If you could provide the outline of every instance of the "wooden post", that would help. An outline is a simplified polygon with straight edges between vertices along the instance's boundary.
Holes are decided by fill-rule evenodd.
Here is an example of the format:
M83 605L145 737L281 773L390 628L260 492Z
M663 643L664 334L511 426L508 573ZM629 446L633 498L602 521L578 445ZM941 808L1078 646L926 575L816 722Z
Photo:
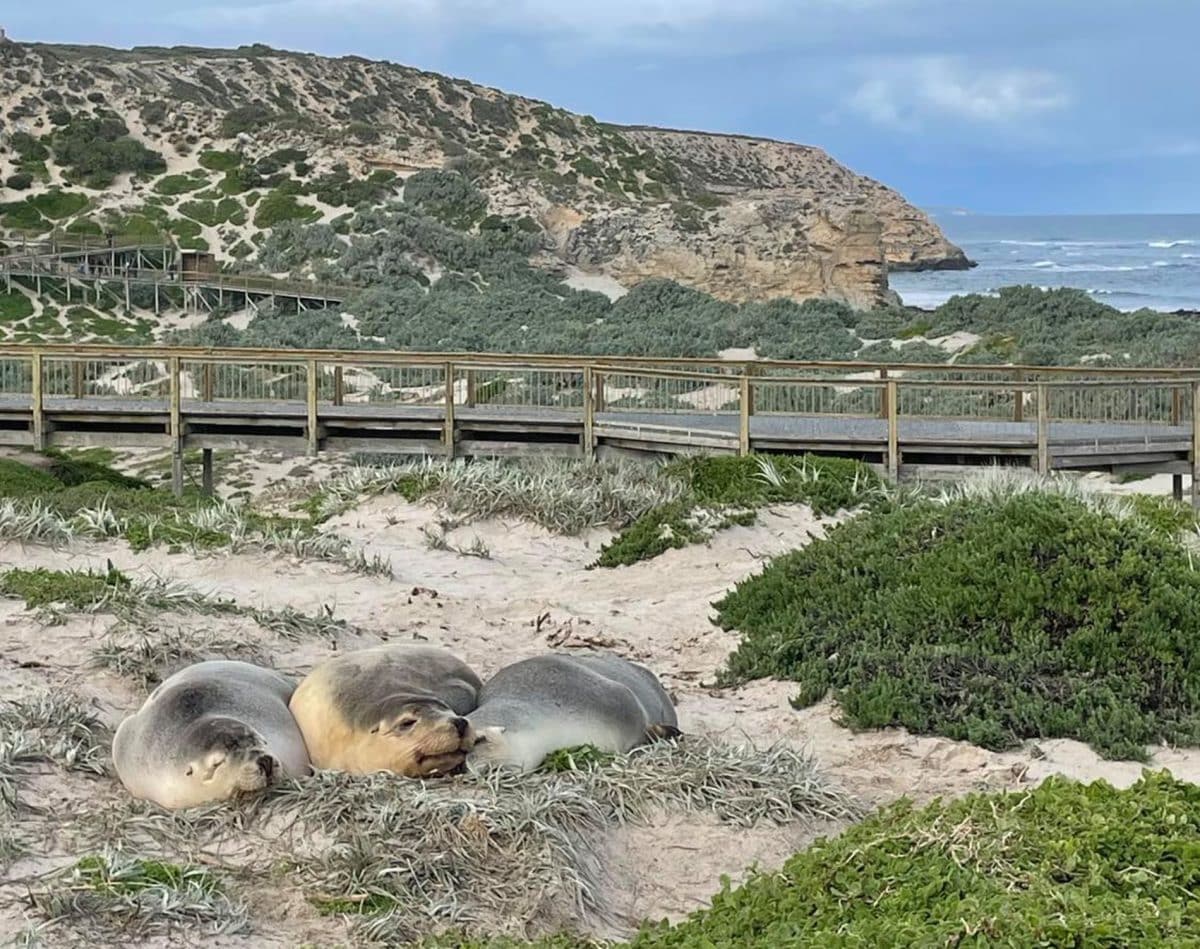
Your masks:
M1024 400L1025 390L1019 387L1014 390L1014 403L1013 420L1021 423L1024 419ZM1025 374L1018 370L1015 374L1015 381L1019 383L1024 383L1025 379Z
M313 457L317 454L319 445L318 426L318 365L316 359L308 359L306 373L306 395L307 419L306 423L307 445L308 454Z
M899 480L900 457L898 419L898 385L896 381L888 379L884 391L884 399L887 412L887 469L889 479L894 482Z
M594 371L595 389L593 400L593 414L605 411L605 379L603 371Z
M214 492L213 459L213 450L205 447L202 451L202 491L205 496L212 496Z
M43 451L46 447L44 414L42 353L34 353L31 358L31 392L32 414L32 433L33 447L35 451Z
M182 496L184 484L183 469L183 437L181 411L181 385L180 360L178 356L171 356L168 360L170 403L170 435L172 454L172 490L176 497Z
M1172 495L1174 500L1181 503L1183 499L1183 474L1172 474Z
M584 458L589 461L595 458L595 437L594 433L595 419L595 381L593 377L593 368L584 366L582 383L583 395L583 421L582 448Z
M1182 420L1182 390L1178 387L1172 387L1172 394L1171 423L1174 427L1180 425Z
M881 396L880 417L885 419L889 418L889 394L891 390L889 385L885 385L881 391ZM878 369L878 378L882 381L887 382L888 378L888 369L884 368Z
M343 366L339 364L334 367L334 381L333 404L336 406L342 406L344 401L344 389Z
M214 367L212 363L205 363L203 368L201 397L204 402L212 402L214 395Z
M476 404L476 378L474 369L466 369L466 383L465 407L474 408Z
M130 277L126 273L124 283L125 307L127 314L131 311L130 279Z
M77 359L72 361L72 389L73 397L77 400L82 400L84 393L84 363Z
M445 453L448 458L453 458L455 451L455 429L454 388L455 378L454 367L452 363L448 362L444 364L444 380L445 392L444 397L445 407L443 441Z
M1051 462L1049 446L1049 421L1048 388L1045 383L1038 383L1036 387L1037 409L1037 460L1036 465L1038 473L1044 475L1049 473Z
M740 456L747 456L750 452L751 389L749 376L743 373L740 379L739 404L739 444L738 451Z
M157 316L160 312L160 283L156 278L154 285L154 309Z
M1200 510L1200 381L1192 381L1192 447L1191 454L1192 466L1191 499L1193 510Z

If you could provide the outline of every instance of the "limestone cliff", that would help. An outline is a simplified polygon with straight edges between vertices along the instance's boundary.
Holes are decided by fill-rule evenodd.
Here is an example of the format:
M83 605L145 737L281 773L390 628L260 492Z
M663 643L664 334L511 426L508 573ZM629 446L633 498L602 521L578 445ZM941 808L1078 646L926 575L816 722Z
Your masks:
M458 167L484 193L490 213L542 233L542 257L631 284L651 276L669 277L728 299L830 296L868 307L888 300L887 269L969 265L929 219L893 190L850 171L816 148L731 136L611 126L528 99L407 67L353 57L333 59L253 47L231 50L73 47L7 44L0 48L0 108L5 118L0 150L1 222L12 230L157 228L186 246L211 249L226 258L251 256L269 228L282 219L335 221L354 205L399 199L407 177L420 169ZM136 172L111 174L92 167L82 135L109 136L101 152L143 147ZM486 226L474 217L464 227Z

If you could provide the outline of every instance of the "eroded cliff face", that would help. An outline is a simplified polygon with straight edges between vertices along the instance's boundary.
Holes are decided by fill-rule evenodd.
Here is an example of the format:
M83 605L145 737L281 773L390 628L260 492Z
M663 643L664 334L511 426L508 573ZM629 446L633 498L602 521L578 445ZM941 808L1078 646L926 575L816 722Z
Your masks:
M404 179L420 169L453 167L468 175L487 199L489 213L530 222L542 233L542 256L631 285L648 277L668 277L728 300L829 296L866 308L888 301L887 269L968 265L929 219L890 188L850 171L817 148L731 136L611 126L528 99L394 64L285 53L258 47L235 50L153 49L119 50L8 44L0 80L0 107L7 118L0 157L0 182L32 166L35 179L24 194L4 189L3 202L65 186L87 195L87 208L65 217L32 222L34 231L144 217L175 233L189 233L220 256L245 258L269 226L255 210L258 202L285 188L314 220L334 221L355 203L353 189L318 186L332 175L358 180L380 171L395 175L394 183L375 190L371 202L402 200ZM165 173L118 177L102 188L87 188L51 149L43 164L12 147L14 132L48 143L63 120L117 116L133 138L165 158ZM199 160L206 150L236 153L243 167L269 165L283 150L292 156L270 174L232 187ZM193 177L198 194L229 204L222 220L188 224L198 202L173 197L180 175Z

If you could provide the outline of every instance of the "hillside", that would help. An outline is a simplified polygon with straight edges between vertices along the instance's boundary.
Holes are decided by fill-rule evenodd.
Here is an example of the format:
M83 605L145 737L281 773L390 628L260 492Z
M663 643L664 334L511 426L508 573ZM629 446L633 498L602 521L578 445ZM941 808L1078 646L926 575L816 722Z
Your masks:
M888 302L887 268L963 267L969 263L924 214L891 189L846 169L817 148L740 137L612 126L541 103L436 74L355 57L332 59L253 46L230 51L181 48L128 50L7 43L0 47L0 110L5 118L0 153L2 223L8 231L45 232L57 227L83 233L170 234L181 246L211 250L250 269L265 269L255 257L270 231L286 220L332 223L344 233L352 209L411 200L409 179L423 172L424 209L454 231L498 243L577 285L618 292L650 277L667 277L730 301L829 296L864 308ZM403 250L404 263L435 283L450 267L427 242Z

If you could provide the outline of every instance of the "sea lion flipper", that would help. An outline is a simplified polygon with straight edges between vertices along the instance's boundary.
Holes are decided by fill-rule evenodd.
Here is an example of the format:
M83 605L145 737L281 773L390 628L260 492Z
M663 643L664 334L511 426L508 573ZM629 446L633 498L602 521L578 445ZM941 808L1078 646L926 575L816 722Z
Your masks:
M679 728L673 725L664 723L657 723L647 727L645 734L648 741L653 741L668 740L673 741L679 739L683 734Z

